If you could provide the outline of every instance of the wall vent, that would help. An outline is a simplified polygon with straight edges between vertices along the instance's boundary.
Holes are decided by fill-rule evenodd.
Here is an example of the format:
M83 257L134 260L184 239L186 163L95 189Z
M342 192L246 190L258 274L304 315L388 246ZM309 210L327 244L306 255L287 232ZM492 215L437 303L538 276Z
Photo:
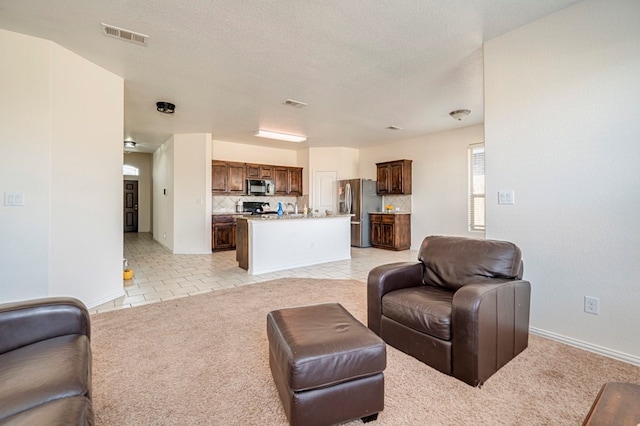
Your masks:
M308 104L303 102L297 101L291 99L287 99L287 100L283 102L283 104L289 106L297 108L302 108L308 105Z
M105 35L127 41L146 46L147 40L149 36L139 33L102 23L103 31Z

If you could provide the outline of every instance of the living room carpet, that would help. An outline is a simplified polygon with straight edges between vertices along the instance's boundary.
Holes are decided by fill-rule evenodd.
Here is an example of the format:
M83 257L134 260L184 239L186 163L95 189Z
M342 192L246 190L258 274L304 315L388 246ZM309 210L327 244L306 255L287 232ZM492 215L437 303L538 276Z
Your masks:
M93 383L94 407L97 425L284 425L288 424L269 370L266 330L266 316L269 311L286 307L338 301L357 318L366 325L366 284L357 281L287 278L122 310L92 315ZM532 335L527 349L495 374L480 388L474 388L441 373L387 345L387 368L385 372L385 408L374 425L579 425L586 415L602 384L609 381L640 383L640 367L617 361L537 336ZM359 421L348 422L349 426L363 423Z

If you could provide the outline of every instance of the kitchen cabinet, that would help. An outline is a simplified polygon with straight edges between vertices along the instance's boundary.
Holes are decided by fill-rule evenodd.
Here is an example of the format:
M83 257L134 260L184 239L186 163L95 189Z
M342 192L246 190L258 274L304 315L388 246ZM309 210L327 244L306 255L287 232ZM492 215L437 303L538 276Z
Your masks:
M212 194L227 194L244 195L246 192L246 167L245 163L217 161L215 159L212 163Z
M212 215L212 251L232 250L236 248L236 218L232 215Z
M292 167L276 166L274 169L274 174L275 194L277 195L302 196L302 168Z
M377 195L408 195L412 193L412 160L397 160L388 162L376 163L377 169Z
M410 248L411 242L411 214L395 213L386 214L384 213L370 213L370 240L373 247L394 250L406 250Z
M269 165L258 164L254 164L246 163L246 173L247 179L257 179L274 180L274 167Z

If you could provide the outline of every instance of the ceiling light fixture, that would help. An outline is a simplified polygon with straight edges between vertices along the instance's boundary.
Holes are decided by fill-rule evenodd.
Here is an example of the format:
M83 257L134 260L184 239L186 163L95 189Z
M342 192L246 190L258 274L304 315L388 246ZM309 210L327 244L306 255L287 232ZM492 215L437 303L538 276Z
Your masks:
M163 101L156 103L157 111L162 113L169 114L173 114L175 111L175 105L172 103L171 103Z
M132 141L124 141L124 147L127 148L135 148L136 146L136 142Z
M456 110L449 113L450 116L455 119L459 121L460 121L468 115L469 115L471 111L467 109L462 109L460 110Z
M255 136L260 137L266 138L286 141L291 142L303 142L307 140L306 136L294 135L276 132L263 130L259 129L255 134Z

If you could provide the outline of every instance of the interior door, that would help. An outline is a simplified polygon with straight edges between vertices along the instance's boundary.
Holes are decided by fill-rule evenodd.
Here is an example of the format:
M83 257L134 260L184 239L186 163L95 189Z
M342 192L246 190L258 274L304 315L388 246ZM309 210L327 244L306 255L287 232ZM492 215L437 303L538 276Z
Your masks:
M313 209L322 212L329 210L335 211L337 192L337 173L334 171L315 171L314 176Z
M123 185L124 191L124 198L123 202L124 210L124 232L138 232L138 181L125 180Z

